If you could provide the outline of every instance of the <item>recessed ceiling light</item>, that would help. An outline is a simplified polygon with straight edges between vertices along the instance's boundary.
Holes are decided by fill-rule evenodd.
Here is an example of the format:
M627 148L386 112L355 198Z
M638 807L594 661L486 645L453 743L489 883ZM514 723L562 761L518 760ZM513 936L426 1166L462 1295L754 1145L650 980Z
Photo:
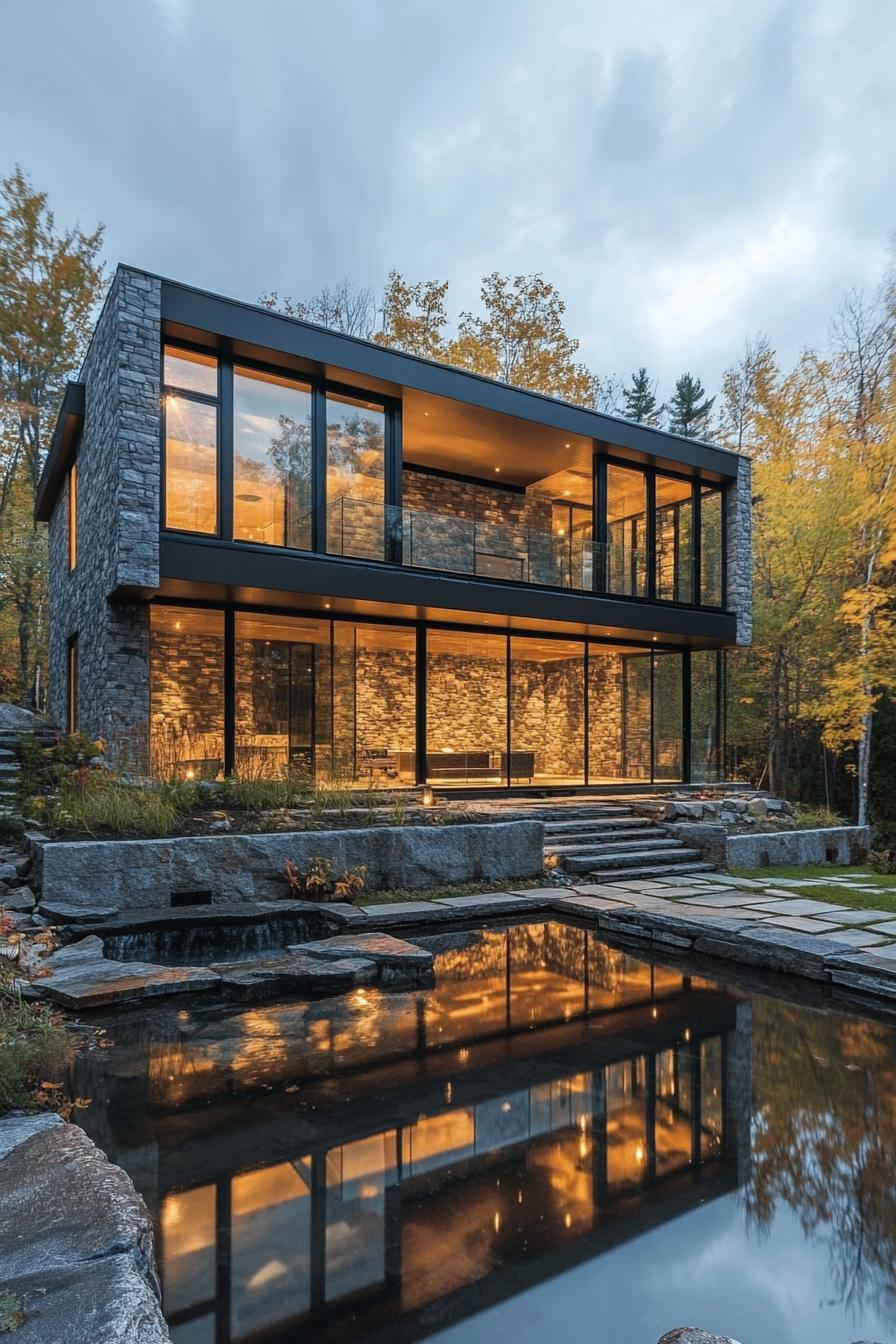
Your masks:
M570 448L571 446L572 445L568 442L566 442L564 446L566 447L564 448Z
M429 417L429 412L424 411L423 413L424 417Z
M568 497L571 493L572 492L568 489L564 491L564 496Z
M500 467L496 466L494 469L495 473L500 473L501 469Z
M326 609L330 609L331 608L331 604L330 602L326 602L323 604Z

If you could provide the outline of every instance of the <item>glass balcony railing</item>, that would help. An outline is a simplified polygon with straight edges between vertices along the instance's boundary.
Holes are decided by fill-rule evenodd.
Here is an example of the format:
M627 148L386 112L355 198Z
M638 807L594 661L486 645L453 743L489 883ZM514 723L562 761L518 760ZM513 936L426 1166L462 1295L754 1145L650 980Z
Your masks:
M536 530L510 523L480 521L419 511L362 499L344 498L327 507L326 517L327 553L349 557L385 561L409 567L585 591L602 587L606 566L606 547L579 533L566 534ZM637 579L637 564L632 575Z

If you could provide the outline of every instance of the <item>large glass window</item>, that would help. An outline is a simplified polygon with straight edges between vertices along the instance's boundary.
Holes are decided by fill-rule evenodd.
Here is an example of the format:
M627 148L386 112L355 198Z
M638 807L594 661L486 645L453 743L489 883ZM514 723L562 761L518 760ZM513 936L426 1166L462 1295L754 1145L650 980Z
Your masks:
M693 599L692 563L693 559L693 511L691 482L657 475L655 501L655 531L656 595L659 599L690 603Z
M723 583L723 496L721 491L704 485L701 489L700 510L701 549L700 554L700 604L706 606L722 606L724 602Z
M150 609L150 751L152 773L161 778L217 778L224 770L224 612L152 605Z
M644 597L647 593L648 560L647 549L647 494L645 473L608 463L606 509L607 531L607 590L615 594Z
M607 1121L607 1178L610 1191L615 1195L623 1190L643 1184L648 1172L646 1061L642 1055L636 1058L609 1065L604 1072L606 1095Z
M508 772L511 783L579 784L584 782L584 645L578 642L545 640L525 637L512 637L511 642L511 744Z
M386 524L385 499L385 411L381 405L334 393L327 393L327 547L331 553L373 559L383 559Z
M212 1183L189 1190L167 1195L162 1202L160 1214L160 1253L165 1311L171 1313L194 1309L213 1302L216 1294L216 1189Z
M622 671L622 724L623 760L622 773L624 780L649 780L651 775L651 654L625 654Z
M236 367L233 380L234 484L234 535L236 539L310 550L312 542L311 517L312 504L311 387L288 379Z
M683 678L682 655L677 653L659 653L654 656L653 699L653 756L654 780L677 781L683 779Z
M416 778L416 633L408 628L339 622L334 623L332 692L335 773L347 782L386 787L414 785Z
M169 529L212 535L218 533L218 480L217 467L218 413L216 404L218 376L216 358L187 351L166 348L164 360L165 493L164 506L164 526Z
M507 763L507 642L504 636L433 630L427 633L427 778L434 784L496 785L504 782Z
M609 646L590 644L588 652L588 710L589 722L588 745L589 756L588 765L590 783L615 782L623 775L623 651Z
M235 732L235 766L241 777L278 777L287 766L308 776L329 771L332 737L330 654L330 621L238 612L235 625Z
M714 650L698 650L691 653L690 778L692 782L716 782L721 776L721 700L719 670L720 655Z

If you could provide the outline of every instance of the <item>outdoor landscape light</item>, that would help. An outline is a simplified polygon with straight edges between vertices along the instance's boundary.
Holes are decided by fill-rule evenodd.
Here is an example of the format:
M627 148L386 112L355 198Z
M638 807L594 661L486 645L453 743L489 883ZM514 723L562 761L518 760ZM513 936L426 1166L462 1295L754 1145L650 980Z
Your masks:
M433 806L434 802L434 795L432 787L426 784L423 788L421 798L422 805L428 807Z

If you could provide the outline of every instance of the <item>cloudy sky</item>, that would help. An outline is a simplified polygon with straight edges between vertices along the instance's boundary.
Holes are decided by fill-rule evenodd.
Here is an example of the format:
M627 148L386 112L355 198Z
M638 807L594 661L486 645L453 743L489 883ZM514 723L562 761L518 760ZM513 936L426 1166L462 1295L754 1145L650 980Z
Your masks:
M0 172L19 162L54 204L60 222L106 223L107 256L248 300L271 288L300 297L344 276L378 288L392 266L411 278L449 278L451 309L475 305L484 272L543 272L562 292L584 359L599 372L625 374L642 362L665 383L687 367L712 385L748 335L765 329L785 360L807 343L824 343L832 311L846 288L877 283L896 222L896 10L892 0L627 0L223 0L3 0L3 72L0 84Z

